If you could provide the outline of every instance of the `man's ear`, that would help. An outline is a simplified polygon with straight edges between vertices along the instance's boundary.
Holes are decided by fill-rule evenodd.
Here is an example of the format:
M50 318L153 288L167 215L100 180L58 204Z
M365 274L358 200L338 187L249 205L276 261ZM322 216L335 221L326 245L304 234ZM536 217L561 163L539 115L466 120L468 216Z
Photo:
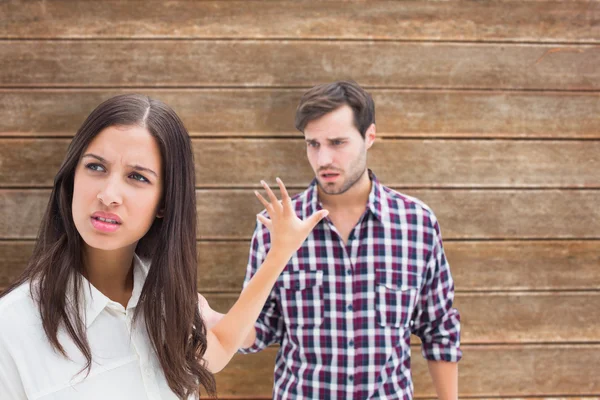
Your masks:
M376 138L376 127L374 123L369 126L369 127L365 133L365 139L366 149L370 149L374 142Z

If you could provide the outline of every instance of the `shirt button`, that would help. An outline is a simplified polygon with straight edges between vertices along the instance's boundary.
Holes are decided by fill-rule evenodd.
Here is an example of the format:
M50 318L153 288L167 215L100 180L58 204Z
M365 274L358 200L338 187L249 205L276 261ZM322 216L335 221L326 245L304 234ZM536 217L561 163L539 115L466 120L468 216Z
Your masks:
M349 376L348 379L349 381L353 381L353 376Z
M350 269L348 269L347 272L348 275L352 275L352 270Z
M350 340L348 344L351 348L352 347L354 346L354 341L352 340Z
M351 310L352 312L353 308L352 304L349 304L347 308L350 312Z

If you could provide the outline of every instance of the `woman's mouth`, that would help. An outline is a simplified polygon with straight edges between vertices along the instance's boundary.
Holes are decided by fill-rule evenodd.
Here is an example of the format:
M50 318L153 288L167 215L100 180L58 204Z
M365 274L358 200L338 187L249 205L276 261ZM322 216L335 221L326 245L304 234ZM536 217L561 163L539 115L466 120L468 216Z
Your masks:
M91 223L94 228L102 232L106 232L108 233L113 232L119 229L121 222L115 218L109 218L97 216L91 216Z

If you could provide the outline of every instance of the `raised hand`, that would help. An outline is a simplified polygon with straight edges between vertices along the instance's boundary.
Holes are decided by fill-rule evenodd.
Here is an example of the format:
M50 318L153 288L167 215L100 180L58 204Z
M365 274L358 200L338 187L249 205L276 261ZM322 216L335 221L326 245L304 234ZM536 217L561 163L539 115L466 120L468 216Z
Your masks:
M238 299L228 313L221 318L207 333L207 348L203 358L211 372L216 373L224 367L242 345L249 347L255 342L256 334L254 325L278 278L294 253L299 248L318 222L328 214L327 210L320 210L305 220L298 219L292 207L292 202L283 183L277 179L282 198L280 202L265 182L261 182L266 191L269 202L255 190L256 195L268 212L269 219L259 214L258 219L269 229L271 237L271 247L264 261L247 284ZM199 296L199 305L204 315L221 315L211 310L206 301Z
M269 230L271 237L271 249L276 249L287 253L292 254L299 248L318 222L328 214L328 210L321 210L315 213L305 220L298 218L293 208L291 199L282 181L278 177L276 180L279 186L282 199L280 202L265 181L260 181L264 188L270 201L267 201L257 190L255 193L259 200L264 206L270 218L259 215L257 217Z

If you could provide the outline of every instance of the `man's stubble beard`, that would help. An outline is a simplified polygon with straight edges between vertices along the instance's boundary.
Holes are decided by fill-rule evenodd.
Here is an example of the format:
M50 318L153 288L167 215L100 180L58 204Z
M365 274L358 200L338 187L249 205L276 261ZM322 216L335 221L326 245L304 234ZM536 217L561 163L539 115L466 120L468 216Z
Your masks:
M317 179L317 183L323 192L328 195L340 195L346 192L352 188L360 179L365 172L367 168L366 161L366 151L363 150L362 156L357 160L358 165L359 163L362 167L355 170L352 170L353 174L343 183L342 187L338 190L329 191L320 181L321 180Z

